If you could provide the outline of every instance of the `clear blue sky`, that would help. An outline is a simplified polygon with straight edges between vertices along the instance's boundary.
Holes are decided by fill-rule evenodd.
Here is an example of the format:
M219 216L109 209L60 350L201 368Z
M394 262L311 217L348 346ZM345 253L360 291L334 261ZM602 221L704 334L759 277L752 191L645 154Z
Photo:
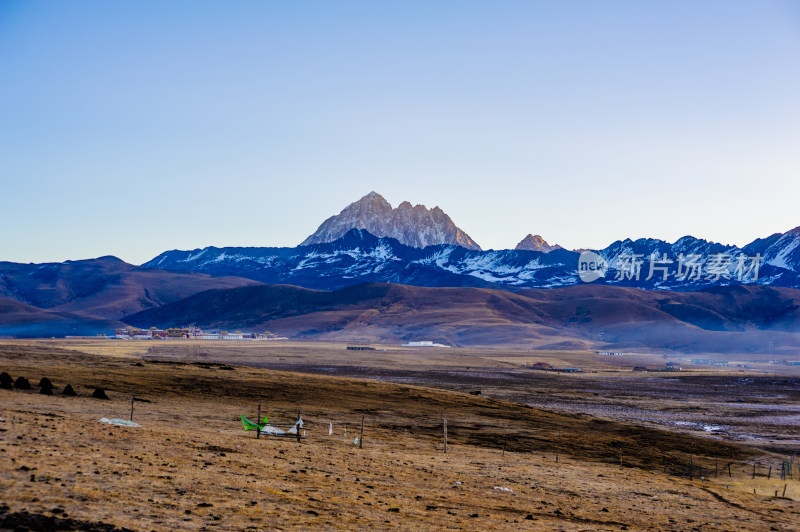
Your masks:
M138 264L168 249L191 249L208 245L293 246L352 201L375 189L395 205L404 200L440 206L484 248L509 248L531 232L568 247L603 247L620 238L656 237L672 241L686 234L738 245L800 224L800 1L479 1L296 2L1 0L0 5L0 261L37 262L88 258L110 254Z

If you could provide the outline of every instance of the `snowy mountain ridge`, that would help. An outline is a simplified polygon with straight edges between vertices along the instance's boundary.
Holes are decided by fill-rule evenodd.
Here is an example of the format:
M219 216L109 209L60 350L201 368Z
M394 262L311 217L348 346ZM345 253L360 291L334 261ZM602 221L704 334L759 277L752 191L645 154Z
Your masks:
M403 244L394 238L375 236L365 229L352 229L335 241L288 248L207 248L188 251L168 251L146 263L144 267L238 276L268 283L281 283L327 290L335 289L363 282L387 282L421 286L476 286L516 290L524 288L549 288L579 284L579 253L559 248L549 251L468 249L460 245L440 244L420 248ZM672 244L658 239L621 240L595 252L609 264L609 271L597 283L652 289L687 291L747 283L800 288L800 228L761 239L742 247L728 246L688 236Z

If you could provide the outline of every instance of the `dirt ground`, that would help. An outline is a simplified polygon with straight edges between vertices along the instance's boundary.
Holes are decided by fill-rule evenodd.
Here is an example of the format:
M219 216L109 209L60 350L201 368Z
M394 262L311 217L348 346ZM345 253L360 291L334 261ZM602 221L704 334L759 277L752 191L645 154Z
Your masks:
M45 529L48 522L75 528L151 530L391 529L704 530L794 530L800 510L800 485L796 460L792 479L780 480L778 470L782 455L738 442L659 429L605 417L536 408L500 397L491 391L503 388L490 368L512 371L505 363L478 365L481 354L464 354L487 378L425 387L394 382L400 375L368 380L238 365L235 353L224 362L189 349L180 360L158 362L131 351L90 354L42 345L9 342L0 344L0 371L30 379L33 391L0 389L0 528L23 526ZM259 403L273 422L293 422L299 412L306 423L303 440L260 438L242 429L240 414L254 418ZM134 420L143 426L131 428L97 423L101 417L128 419L135 389ZM54 396L38 394L39 378L48 377L56 387ZM89 398L95 386L105 387L111 400ZM78 398L59 395L66 383L76 388ZM353 443L365 419L363 449ZM448 425L448 449L443 453L443 419ZM468 394L476 383L489 398ZM444 374L454 369L449 361L437 362ZM751 478L752 464L757 463L757 477Z

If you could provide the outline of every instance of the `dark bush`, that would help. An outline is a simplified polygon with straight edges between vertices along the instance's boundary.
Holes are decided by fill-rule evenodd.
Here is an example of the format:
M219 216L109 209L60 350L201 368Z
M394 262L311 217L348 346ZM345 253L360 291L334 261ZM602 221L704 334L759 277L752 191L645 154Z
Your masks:
M98 387L93 390L91 397L93 397L92 398L109 400L109 398L103 388Z

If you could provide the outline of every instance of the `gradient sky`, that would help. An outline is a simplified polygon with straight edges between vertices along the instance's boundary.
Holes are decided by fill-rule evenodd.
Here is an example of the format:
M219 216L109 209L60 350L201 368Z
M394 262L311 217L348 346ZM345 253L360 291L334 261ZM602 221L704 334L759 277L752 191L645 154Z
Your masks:
M530 232L567 247L604 247L619 238L655 237L673 241L686 234L737 245L800 225L800 1L478 1L296 2L0 0L0 261L40 262L114 255L137 265L166 250L208 246L295 246L325 219L374 189L395 205L404 200L440 207L484 248L511 248Z

